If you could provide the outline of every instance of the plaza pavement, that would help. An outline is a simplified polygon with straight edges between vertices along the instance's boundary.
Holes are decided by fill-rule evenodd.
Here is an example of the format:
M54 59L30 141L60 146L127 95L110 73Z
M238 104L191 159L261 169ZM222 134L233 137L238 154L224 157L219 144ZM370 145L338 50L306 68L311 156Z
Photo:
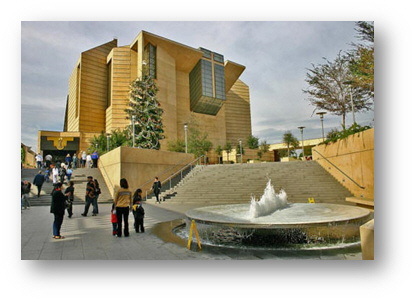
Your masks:
M130 236L119 238L112 236L112 228L110 220L110 204L100 204L100 215L84 217L80 215L84 206L74 205L74 215L70 220L66 215L60 233L67 238L58 240L52 238L52 228L53 216L49 211L49 207L45 206L32 207L28 210L23 210L21 214L21 260L28 260L224 260L239 259L246 260L251 259L256 260L265 259L269 260L276 259L308 259L361 260L361 253L354 252L350 253L322 252L293 252L253 251L210 248L203 246L201 252L194 248L190 250L183 246L177 244L164 241L150 231L160 222L183 218L182 214L177 213L163 209L163 205L157 206L148 204L144 206L146 210L145 225L146 233L135 233L133 229L133 216L129 214Z
M65 217L62 225L61 232L65 239L58 240L52 238L52 228L53 216L49 211L49 206L32 206L29 210L21 210L21 260L28 260L239 260L311 259L318 260L362 260L362 254L355 250L345 251L254 251L239 249L230 249L202 246L202 250L198 251L194 242L191 251L187 249L182 239L182 244L166 242L153 232L161 223L185 218L184 214L188 209L201 206L196 204L188 205L171 204L167 201L157 205L151 202L143 204L146 212L144 223L146 233L135 233L133 226L133 214L129 215L130 236L119 238L112 236L112 226L110 220L111 203L99 203L99 216L91 216L92 206L87 217L81 216L84 206L80 204L74 205L74 214L72 218Z

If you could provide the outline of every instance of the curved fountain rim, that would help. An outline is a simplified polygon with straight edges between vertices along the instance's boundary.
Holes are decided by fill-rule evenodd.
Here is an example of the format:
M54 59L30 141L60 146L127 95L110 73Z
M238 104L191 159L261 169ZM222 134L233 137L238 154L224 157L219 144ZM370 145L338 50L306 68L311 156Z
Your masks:
M240 207L249 207L249 204L237 204L217 205L193 209L186 212L186 216L190 219L200 223L220 225L231 227L252 228L263 228L267 229L280 228L292 228L296 227L300 228L326 226L329 224L333 226L348 224L355 221L361 221L367 219L372 214L369 210L352 206L324 203L313 204L299 203L292 203L281 210L288 208L302 206L300 207L309 206L315 206L320 207L330 205L330 207L350 208L362 212L360 215L352 217L334 218L323 221L311 221L303 222L299 221L287 222L282 223L282 222L273 223L269 222L236 221L227 221L221 220L203 219L199 217L193 217L192 212L196 212L200 209L221 208Z

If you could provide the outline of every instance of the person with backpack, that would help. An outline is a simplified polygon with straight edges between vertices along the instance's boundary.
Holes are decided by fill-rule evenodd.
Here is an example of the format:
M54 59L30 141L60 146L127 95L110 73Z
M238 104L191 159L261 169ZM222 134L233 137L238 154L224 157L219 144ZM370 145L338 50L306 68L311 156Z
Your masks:
M61 167L59 174L60 178L60 182L63 184L64 183L65 177L67 173L65 166L64 162L63 164L62 162Z
M42 170L39 170L38 174L34 177L33 184L37 186L38 192L37 196L39 199L40 195L41 189L44 182L45 178L42 174Z
M96 216L99 213L98 208L98 198L101 193L101 190L98 182L97 179L94 179L95 192L95 196L93 202L93 212L92 216Z
M95 183L92 176L88 176L87 179L88 181L86 186L85 205L84 212L80 215L85 217L87 216L90 205L93 204L96 192L95 187Z
M22 185L21 189L22 201L22 205L25 210L28 208L30 208L30 203L28 197L31 190L31 183L26 180L25 180Z
M143 233L145 232L144 227L144 216L145 212L143 207L142 206L142 200L141 193L142 195L142 191L139 187L135 192L133 196L133 207L132 207L134 219L134 225L136 233L142 232Z

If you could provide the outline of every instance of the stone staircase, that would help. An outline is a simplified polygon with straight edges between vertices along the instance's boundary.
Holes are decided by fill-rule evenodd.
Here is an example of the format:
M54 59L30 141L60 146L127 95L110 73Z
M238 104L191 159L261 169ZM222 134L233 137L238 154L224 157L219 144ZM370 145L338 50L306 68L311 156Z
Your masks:
M276 191L282 188L287 192L289 202L300 203L307 203L309 198L314 198L316 203L327 203L348 204L345 198L353 195L317 163L312 161L300 162L295 162L247 164L221 165L206 166L204 169L198 170L193 174L188 176L174 188L175 196L164 202L167 203L178 203L182 204L191 203L196 203L209 205L233 203L249 203L253 194L257 200L262 196L268 180L270 178Z
M98 199L98 203L103 203L112 202L113 199L105 183L101 173L99 169L78 168L74 170L71 179L74 183L74 204L85 204L85 194L87 181L87 177L91 176L98 181L100 185L101 193ZM37 187L32 184L31 192L29 195L30 202L32 206L49 206L51 202L51 192L53 187L52 182L52 176L51 181L48 183L45 182L42 187L40 198L37 197ZM22 180L27 180L32 183L34 177L39 171L35 169L22 169ZM68 186L64 183L64 189Z

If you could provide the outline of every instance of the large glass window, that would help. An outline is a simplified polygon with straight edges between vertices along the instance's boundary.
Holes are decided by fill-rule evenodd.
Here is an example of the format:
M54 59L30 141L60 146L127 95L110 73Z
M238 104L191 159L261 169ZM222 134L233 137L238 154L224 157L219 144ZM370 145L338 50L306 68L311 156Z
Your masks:
M212 115L216 115L221 108L226 99L225 86L225 79L223 61L223 56L202 48L199 49L203 51L203 57L195 66L189 75L190 95L190 99L191 111Z
M149 43L145 46L144 51L144 60L145 64L143 67L143 74L145 74L156 79L156 46L153 45Z

